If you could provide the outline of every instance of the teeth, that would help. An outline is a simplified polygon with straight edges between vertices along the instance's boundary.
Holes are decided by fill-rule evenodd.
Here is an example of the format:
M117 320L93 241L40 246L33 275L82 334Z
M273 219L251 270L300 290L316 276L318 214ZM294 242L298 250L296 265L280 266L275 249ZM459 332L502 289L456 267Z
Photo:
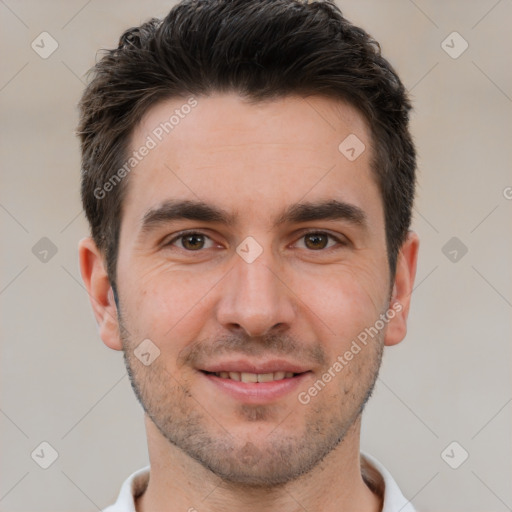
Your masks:
M229 378L233 380L250 383L263 382L269 382L274 381L281 380L285 378L291 378L294 376L294 372L289 372L279 371L271 373L259 374L250 373L246 372L230 372L223 371L219 372L216 372L215 375L222 378Z
M240 375L241 377L241 381L244 382L258 382L258 375L256 374L242 372Z

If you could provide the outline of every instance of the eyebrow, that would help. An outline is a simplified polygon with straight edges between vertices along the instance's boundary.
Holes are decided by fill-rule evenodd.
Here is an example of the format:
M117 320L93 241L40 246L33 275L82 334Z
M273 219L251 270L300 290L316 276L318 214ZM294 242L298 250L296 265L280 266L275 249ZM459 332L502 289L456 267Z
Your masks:
M216 206L199 201L185 200L167 200L157 207L147 211L142 219L141 234L146 234L160 226L171 222L185 219L202 222L222 224L232 228L236 223L237 217L223 209ZM322 220L344 220L356 226L367 229L367 217L364 211L358 206L338 200L328 200L324 201L296 203L286 208L277 218L274 223L274 228L286 224L294 224Z

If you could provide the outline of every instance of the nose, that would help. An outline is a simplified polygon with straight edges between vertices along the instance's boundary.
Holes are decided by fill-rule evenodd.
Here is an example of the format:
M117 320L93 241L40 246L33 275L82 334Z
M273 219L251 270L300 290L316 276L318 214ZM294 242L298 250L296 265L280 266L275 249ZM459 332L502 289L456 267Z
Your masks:
M290 288L286 284L286 278L283 273L275 263L272 256L267 250L250 264L236 254L234 267L223 280L220 292L221 296L217 309L217 320L226 330L244 330L248 336L254 337L263 336L274 330L288 330L292 324L296 310L293 299L294 295Z

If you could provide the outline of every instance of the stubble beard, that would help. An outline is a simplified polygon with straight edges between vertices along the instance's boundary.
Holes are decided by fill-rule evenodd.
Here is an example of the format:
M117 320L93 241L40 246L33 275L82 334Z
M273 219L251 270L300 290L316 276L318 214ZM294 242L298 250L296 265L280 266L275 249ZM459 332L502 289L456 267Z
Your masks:
M381 364L383 348L383 333L379 333L371 343L363 348L363 357L356 356L331 383L306 405L294 401L284 413L282 406L241 404L236 409L236 418L257 427L265 423L268 434L257 441L244 429L245 434L237 434L217 422L209 404L201 404L201 398L193 394L190 383L183 379L177 380L165 366L165 357L160 356L149 366L142 365L133 352L138 344L130 337L119 308L118 315L125 363L133 390L143 409L165 439L175 447L232 486L243 488L276 488L284 485L311 471L340 444L360 416L373 391ZM327 403L321 397L334 392L338 393Z

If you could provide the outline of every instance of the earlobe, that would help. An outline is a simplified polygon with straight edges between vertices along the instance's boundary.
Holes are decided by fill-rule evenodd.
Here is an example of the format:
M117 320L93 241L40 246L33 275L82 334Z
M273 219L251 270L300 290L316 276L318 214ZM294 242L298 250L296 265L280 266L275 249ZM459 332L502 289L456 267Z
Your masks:
M117 350L122 350L122 344L119 333L119 328L117 310L112 289L105 266L103 255L96 245L92 238L88 237L83 239L79 242L79 260L81 273L83 281L88 292L91 304L99 329L100 336L105 344L110 348Z
M396 271L395 276L389 309L388 317L390 318L386 332L384 343L388 346L396 345L404 339L407 331L407 321L416 272L419 244L419 239L416 233L409 231L407 238L400 250L397 259Z

